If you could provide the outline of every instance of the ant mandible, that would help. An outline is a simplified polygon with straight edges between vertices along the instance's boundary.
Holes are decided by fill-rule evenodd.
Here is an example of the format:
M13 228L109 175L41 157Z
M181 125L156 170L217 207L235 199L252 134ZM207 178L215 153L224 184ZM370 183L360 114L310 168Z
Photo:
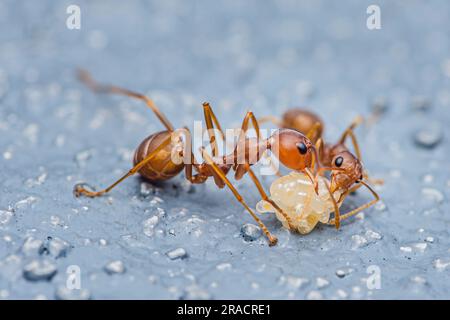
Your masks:
M95 92L116 94L128 96L143 101L154 113L166 129L148 136L138 147L135 152L133 161L134 165L128 172L108 187L100 191L87 190L82 184L77 184L74 188L74 193L77 197L81 195L92 197L100 196L108 192L128 177L138 173L151 182L167 180L175 176L185 169L185 176L191 183L196 184L204 183L209 177L213 177L215 183L220 189L226 185L259 225L268 239L271 246L277 244L277 238L270 233L268 229L261 220L247 204L241 195L226 176L232 168L235 172L235 179L238 180L248 173L263 199L270 203L277 211L285 217L290 226L291 221L287 214L273 201L267 195L262 185L250 167L259 161L262 155L269 151L276 155L281 163L290 169L305 173L311 180L315 180L310 170L316 166L320 167L320 163L315 146L304 134L292 129L279 129L267 139L261 139L258 121L252 112L248 111L242 123L239 138L232 153L222 156L218 156L217 143L214 129L217 129L223 142L225 142L225 135L209 103L203 103L204 116L209 135L209 140L212 147L212 156L204 148L200 148L203 162L198 164L192 151L192 145L187 147L187 139L183 141L172 138L176 131L174 127L151 99L142 94L115 86L99 84L92 79L88 72L80 70L78 74L80 80ZM250 122L256 132L257 138L246 137ZM181 130L190 139L190 131L186 127ZM185 161L174 161L174 152ZM197 173L193 175L193 167ZM320 172L327 168L320 168Z
M363 121L362 117L357 117L343 133L339 139L335 144L325 143L323 139L324 125L322 119L314 113L300 108L293 108L286 111L283 115L281 119L273 116L265 116L258 121L262 123L269 121L282 128L289 128L294 129L305 134L315 146L318 151L320 163L326 167L317 169L316 177L320 175L325 168L331 171L331 184L329 188L332 194L338 190L342 192L340 197L337 203L342 203L347 196L358 189L363 185L368 189L375 198L367 203L341 216L339 210L335 211L335 217L328 222L328 224L334 224L337 229L340 227L340 221L350 217L367 208L375 204L380 199L378 194L362 179L378 184L383 184L382 180L373 180L369 178L362 165L360 148L353 130ZM348 149L345 143L348 136L351 139L356 156Z

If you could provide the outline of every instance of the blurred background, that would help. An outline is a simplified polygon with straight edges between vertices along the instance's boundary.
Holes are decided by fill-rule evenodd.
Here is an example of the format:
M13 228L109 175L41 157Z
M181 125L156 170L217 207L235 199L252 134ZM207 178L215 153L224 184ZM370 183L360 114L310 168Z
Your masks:
M252 298L293 299L449 298L449 211L450 177L448 136L450 115L450 4L446 1L299 1L293 0L259 1L0 1L0 299L45 299ZM201 102L209 100L224 128L239 127L247 109L259 116L282 114L288 107L305 106L319 114L326 122L325 139L334 141L356 115L369 116L375 109L382 113L377 122L357 129L365 165L373 177L385 179L385 185L377 188L383 200L339 229L323 226L306 236L289 234L272 215L262 218L281 242L272 249L258 233L242 236L242 226L253 221L226 189L218 190L212 183L191 187L181 176L155 187L135 176L129 179L104 198L73 198L72 185L83 180L98 187L106 186L130 168L133 150L146 136L163 128L156 119L141 103L126 98L93 94L75 79L75 69L81 67L90 71L96 79L149 94L176 126L193 126L194 120L202 120ZM379 5L381 12L381 29L369 30L366 25L368 5ZM70 4L81 8L81 29L68 29L66 24ZM237 185L250 204L255 205L260 196L246 178ZM367 268L374 265L381 271L381 289L367 287ZM68 266L78 266L81 287L72 291L67 286ZM358 192L343 208L350 209L371 199L366 192ZM264 177L264 186L269 187L273 177Z

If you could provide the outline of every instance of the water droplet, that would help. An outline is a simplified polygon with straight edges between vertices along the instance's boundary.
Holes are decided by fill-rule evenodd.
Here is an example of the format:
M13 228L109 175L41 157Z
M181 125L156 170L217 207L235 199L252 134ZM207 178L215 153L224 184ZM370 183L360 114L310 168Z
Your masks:
M217 265L216 268L219 271L231 270L232 269L232 265L229 263L221 263Z
M422 191L422 195L428 199L433 201L437 203L442 203L444 200L444 196L439 190L432 188L423 188Z
M31 237L27 238L22 246L21 251L27 256L31 256L36 255L36 256L42 252L43 246L43 242L42 240L33 238L34 237Z
M417 243L412 246L418 251L423 253L427 247L427 243Z
M366 231L365 235L370 239L375 241L380 240L382 239L382 235L374 231L369 229L369 230Z
M3 290L0 290L0 299L7 299L9 296L9 291L5 289L1 289Z
M340 299L346 299L348 296L347 292L343 291L345 290L339 289L336 292L337 298Z
M9 223L14 214L14 212L13 211L5 210L0 210L0 225L5 225Z
M282 275L279 280L279 284L284 285L288 288L291 289L298 289L309 283L309 280L306 278L290 275Z
M70 251L71 247L69 243L68 242L57 237L51 238L53 237L49 237L44 245L42 249L42 251L47 253L49 254L56 259L63 257L66 257L67 253Z
M64 286L59 286L55 293L55 298L59 300L88 300L91 298L91 294L89 290L81 288L76 290L70 289Z
M37 198L33 196L30 196L26 198L15 203L15 208L18 209L25 207L34 203L38 200Z
M140 185L140 194L142 197L146 197L150 195L154 195L158 193L160 189L157 187L147 182L142 182Z
M417 284L424 285L427 283L426 279L420 276L413 276L412 278L411 276L411 281Z
M317 277L316 280L316 284L317 288L321 289L326 287L329 286L330 282L326 279L321 277Z
M401 245L400 250L406 253L408 253L412 252L412 248L408 246L402 246Z
M425 128L423 128L417 131L414 135L414 140L417 146L424 148L431 149L437 146L441 141L443 137L442 127L436 124L435 124L433 125L429 125Z
M436 259L434 262L434 266L438 271L442 271L446 270L449 265L450 267L450 259Z
M359 248L364 247L368 245L368 242L366 238L360 235L353 235L352 238L353 243L352 246L352 250L355 250Z
M244 238L245 241L254 241L261 237L262 233L260 227L250 223L248 224L244 224L241 228L241 234Z
M105 265L104 270L107 274L111 275L116 274L123 274L126 270L123 262L119 260L115 260L110 262Z
M434 180L434 176L431 174L427 174L423 176L423 182L427 184L429 184L433 182Z
M88 149L78 152L75 156L75 160L77 164L80 168L85 167L88 160L92 157L93 153L93 151L92 149Z
M155 228L157 225L159 221L159 217L155 215L149 218L142 223L143 227L143 231L146 236L151 237L153 236L155 232Z
M353 272L354 270L351 268L344 268L340 269L337 269L335 273L337 277L342 278L346 277L347 276Z
M36 124L30 124L26 126L23 132L23 135L28 139L30 143L34 144L37 142L39 131L39 126Z
M210 300L212 297L210 293L204 289L195 284L186 287L183 293L181 298L183 299L192 300Z
M56 266L51 262L47 260L34 260L26 265L23 270L23 274L25 278L30 281L50 281L57 272Z
M177 248L175 249L170 251L165 254L172 260L179 259L183 259L187 258L187 253L185 249L181 248Z
M426 237L425 241L429 243L433 243L434 242L434 238L430 236L428 237Z
M35 179L31 178L26 180L25 185L30 188L36 186L38 186L42 184L46 181L47 175L46 171L36 178Z
M313 290L311 291L306 295L306 299L309 300L322 300L323 298L322 294L318 291L317 290Z

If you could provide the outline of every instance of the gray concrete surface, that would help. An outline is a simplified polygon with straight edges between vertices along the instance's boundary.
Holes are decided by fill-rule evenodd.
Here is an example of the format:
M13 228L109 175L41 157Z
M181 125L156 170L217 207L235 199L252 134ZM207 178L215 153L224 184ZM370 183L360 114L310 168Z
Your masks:
M0 1L0 299L219 298L329 299L450 298L449 134L450 106L450 3L446 1L268 1L263 5L258 1L75 1L81 8L81 30L66 29L66 8L73 1L5 1ZM88 69L99 79L150 94L178 127L202 119L201 102L210 100L225 128L238 126L248 108L258 115L280 114L289 106L308 105L326 120L326 137L333 140L357 114L368 115L375 104L387 110L373 127L357 129L366 165L373 177L385 179L385 185L377 188L383 201L357 218L345 223L339 231L322 225L306 237L288 233L274 217L264 215L263 220L279 239L279 245L270 249L263 237L249 243L239 234L244 224L253 222L227 190L217 190L212 183L190 188L180 176L158 187L150 187L137 177L130 178L108 196L95 199L73 198L72 186L81 181L100 187L112 182L130 167L132 152L141 140L161 127L152 114L139 103L125 98L94 95L75 80L74 71L78 66ZM366 29L366 7L373 2L381 6L382 30ZM81 271L81 290L66 289L67 267L75 264ZM237 185L251 205L259 200L257 191L246 178ZM374 265L381 271L381 289L367 288L368 267ZM370 199L366 192L358 192L344 207L348 209ZM268 188L271 177L263 179Z

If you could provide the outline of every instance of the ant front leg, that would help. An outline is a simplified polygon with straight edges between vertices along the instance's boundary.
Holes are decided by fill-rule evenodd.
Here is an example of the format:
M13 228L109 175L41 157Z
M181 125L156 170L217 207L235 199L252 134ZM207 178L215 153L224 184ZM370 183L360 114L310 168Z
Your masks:
M344 132L339 140L340 145L341 144L345 144L347 137L350 137L357 158L361 161L362 161L362 156L358 142L355 133L354 135L354 130L357 126L363 122L363 117L359 116L354 119L350 125ZM370 178L366 170L364 170L363 173L363 177L367 180L373 184L380 185L381 185L385 182L381 179L374 179Z
M136 173L144 166L161 150L171 143L171 135L164 139L158 147L154 150L144 159L137 164L131 169L123 176L111 185L108 187L100 191L91 191L86 189L79 184L74 187L74 193L76 197L83 195L89 197L95 197L100 196L112 190L116 186L124 180L129 177Z
M347 213L342 215L339 220L343 220L348 218L368 208L373 205L380 200L379 196L369 185L362 181L358 182L365 186L371 193L374 197L375 199L372 200L365 204L364 204L357 208ZM335 224L335 219L331 219L328 224ZM343 198L342 200L343 202L345 198L350 192L346 192L346 194Z
M250 166L246 167L239 164L236 168L236 178L238 179L247 172L248 172L251 178L258 190L262 198L272 204L288 222L290 227L292 226L291 220L287 214L274 202L268 197L261 184L252 170ZM210 134L210 140L215 139L214 129L213 124L216 126L221 136L223 142L225 142L225 136L220 124L211 107L208 103L204 103L203 106L204 107L205 121L207 125L208 131ZM258 122L253 113L249 111L246 115L244 119L241 127L241 131L239 136L238 143L243 140L248 129L250 119L256 131L259 143L260 133ZM218 184L215 176L216 185Z

